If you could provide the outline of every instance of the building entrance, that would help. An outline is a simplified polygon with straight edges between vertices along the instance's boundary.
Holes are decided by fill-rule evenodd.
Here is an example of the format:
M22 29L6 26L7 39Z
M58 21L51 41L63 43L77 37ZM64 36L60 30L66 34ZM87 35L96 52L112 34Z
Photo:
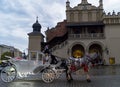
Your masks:
M72 49L72 56L76 58L82 58L84 56L85 52L84 47L82 45L78 44L77 44L73 46Z
M104 63L103 62L103 57L102 59L103 54L101 53L103 53L102 48L99 44L92 44L89 48L89 53L91 53L96 52L98 55L97 60L96 58L95 63L100 64Z

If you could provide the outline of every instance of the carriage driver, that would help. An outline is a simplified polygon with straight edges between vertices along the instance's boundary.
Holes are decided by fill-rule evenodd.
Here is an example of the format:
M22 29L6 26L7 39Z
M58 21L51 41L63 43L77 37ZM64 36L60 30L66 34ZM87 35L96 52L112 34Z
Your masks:
M46 45L43 51L45 54L45 58L43 60L43 64L45 64L47 62L51 64L57 64L58 62L58 61L54 55L52 55L49 49L49 45Z
M50 53L49 49L49 45L46 45L43 51L43 52L45 55L43 60L43 64L47 63L48 61L49 63L49 56L50 58L49 53Z

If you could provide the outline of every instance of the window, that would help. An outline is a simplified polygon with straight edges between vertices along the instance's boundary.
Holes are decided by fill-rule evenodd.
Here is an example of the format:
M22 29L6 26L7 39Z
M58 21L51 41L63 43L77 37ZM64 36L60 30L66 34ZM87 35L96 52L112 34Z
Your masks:
M35 52L31 52L31 60L35 60L37 57L37 53Z

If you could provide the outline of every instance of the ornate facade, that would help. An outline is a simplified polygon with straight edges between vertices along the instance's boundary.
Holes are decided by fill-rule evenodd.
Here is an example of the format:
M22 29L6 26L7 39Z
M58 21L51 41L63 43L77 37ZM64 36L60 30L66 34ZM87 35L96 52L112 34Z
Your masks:
M49 29L45 32L46 34L47 45L48 44L49 44L52 52L53 54L62 58L67 58L71 56L76 57L82 57L86 54L95 51L99 53L100 57L100 62L105 62L103 63L108 65L111 64L120 64L120 45L119 47L120 41L120 12L116 13L114 11L111 13L105 13L103 7L103 0L99 0L99 5L98 7L94 6L91 4L86 0L81 0L81 3L76 6L72 8L70 5L70 1L68 0L67 0L66 5L66 20L63 21L58 23L55 28ZM112 61L110 60L113 59Z

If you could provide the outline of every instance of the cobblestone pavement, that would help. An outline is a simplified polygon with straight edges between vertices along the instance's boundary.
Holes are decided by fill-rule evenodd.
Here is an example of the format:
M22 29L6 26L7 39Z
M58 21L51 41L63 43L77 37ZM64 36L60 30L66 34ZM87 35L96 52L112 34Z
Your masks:
M92 82L91 83L87 83L85 74L84 74L82 70L78 71L80 72L74 73L73 74L73 78L74 80L70 83L67 82L65 76L65 74L62 75L61 78L60 78L49 84L44 83L42 80L17 80L13 82L9 83L3 83L0 79L0 87L120 87L120 66L98 66L100 67L95 67L91 69L90 74L91 72L91 78Z

